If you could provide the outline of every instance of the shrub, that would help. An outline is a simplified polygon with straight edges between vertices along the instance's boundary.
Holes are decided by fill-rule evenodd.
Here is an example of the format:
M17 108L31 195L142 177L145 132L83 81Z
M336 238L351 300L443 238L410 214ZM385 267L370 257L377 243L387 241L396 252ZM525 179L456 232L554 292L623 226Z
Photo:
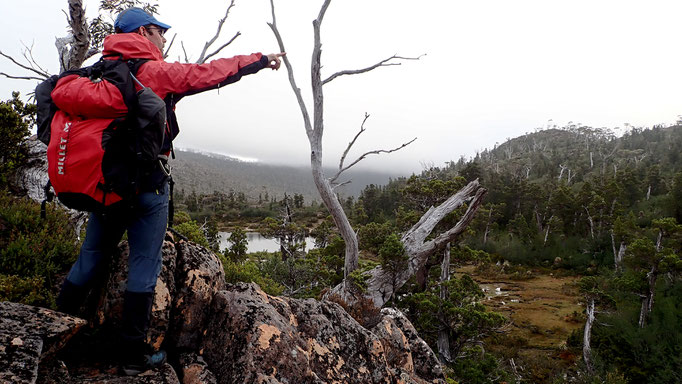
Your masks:
M44 277L38 276L23 278L13 275L9 276L5 275L0 275L0 301L6 301L19 302L30 305L48 306L53 308L54 304L49 288L45 288Z
M199 226L195 220L189 220L191 221L184 222L175 226L174 229L178 232L186 237L191 241L207 248L210 248L210 245L203 231Z
M368 251L376 255L389 235L391 235L396 229L388 222L381 224L373 222L363 226L358 229L359 249Z
M222 255L219 255L225 272L225 279L228 284L234 284L239 282L252 283L258 284L263 291L271 295L276 296L281 295L285 288L280 284L262 273L258 265L252 261L247 261L242 264L233 262Z
M19 92L13 92L11 100L0 102L0 188L4 188L8 187L13 174L21 165L25 163L28 153L27 147L24 141L29 135L29 127L33 125L35 117L36 106L33 104L24 104L19 98Z
M76 234L65 212L48 205L45 219L40 218L40 204L25 198L12 197L6 192L0 192L0 275L4 275L0 296L19 302L46 305L51 305L53 298L52 290L58 275L66 273L77 257L79 245ZM12 287L10 282L16 283L17 287ZM42 284L42 289L37 288Z

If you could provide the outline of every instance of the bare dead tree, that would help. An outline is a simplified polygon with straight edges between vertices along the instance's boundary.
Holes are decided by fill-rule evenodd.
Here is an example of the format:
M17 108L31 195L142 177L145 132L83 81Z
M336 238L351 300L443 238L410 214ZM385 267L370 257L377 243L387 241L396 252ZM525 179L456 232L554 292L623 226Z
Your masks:
M560 169L560 173L558 177L559 182L561 180L565 170L569 168L561 164L559 165Z
M614 257L614 265L616 272L622 272L622 264L624 256L627 250L627 245L626 247L625 241L621 240L620 245L618 251L616 250L615 239L615 235L613 230L610 231L611 236L612 246Z
M351 272L357 269L359 256L357 236L350 223L333 189L340 185L337 181L341 174L369 155L394 152L412 143L414 139L390 150L378 150L367 152L348 165L344 166L346 156L357 139L364 131L364 125L369 115L363 120L360 130L350 142L341 159L338 172L330 179L325 176L322 169L322 139L324 131L324 97L323 86L342 76L365 73L384 66L400 65L402 60L418 60L421 56L412 58L393 55L373 65L357 70L346 70L335 73L323 80L321 73L322 63L321 25L331 0L324 0L317 17L313 22L314 42L311 67L313 106L313 115L311 119L308 107L296 82L292 66L286 55L282 58L287 69L289 81L300 108L311 151L311 166L314 181L320 195L345 243L344 282L333 289L331 293L338 293L347 299L351 299L348 278ZM431 208L414 227L403 236L402 241L409 259L408 268L396 277L396 284L388 273L380 267L366 273L368 288L363 295L373 300L377 307L381 307L405 281L426 263L429 254L434 252L459 235L471 220L481 201L486 190L480 187L477 180L472 182L437 208ZM468 211L455 227L433 240L425 243L425 238L429 235L435 226L444 216L466 203L470 203ZM287 52L277 26L274 1L271 0L272 22L268 23L278 43L281 52Z
M595 318L595 298L589 298L587 303L586 310L586 321L584 329L583 340L583 359L589 373L593 373L594 369L592 361L592 355L590 343L591 339L591 332L592 328Z

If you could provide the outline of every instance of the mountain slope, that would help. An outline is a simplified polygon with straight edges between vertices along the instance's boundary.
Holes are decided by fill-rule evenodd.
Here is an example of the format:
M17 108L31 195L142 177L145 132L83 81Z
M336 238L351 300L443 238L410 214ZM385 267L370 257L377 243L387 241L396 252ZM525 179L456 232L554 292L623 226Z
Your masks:
M281 198L284 194L302 194L307 201L320 200L313 181L310 169L306 167L292 167L248 162L244 162L227 156L183 150L176 150L176 159L172 160L173 174L177 190L183 190L189 194L193 190L197 193L211 193L215 191L227 192L231 189L237 192L242 192L251 198L258 198L259 194L263 195L267 192L269 196ZM351 195L356 197L367 184L386 184L395 174L365 171L348 172L352 183L339 189L339 193L346 196Z

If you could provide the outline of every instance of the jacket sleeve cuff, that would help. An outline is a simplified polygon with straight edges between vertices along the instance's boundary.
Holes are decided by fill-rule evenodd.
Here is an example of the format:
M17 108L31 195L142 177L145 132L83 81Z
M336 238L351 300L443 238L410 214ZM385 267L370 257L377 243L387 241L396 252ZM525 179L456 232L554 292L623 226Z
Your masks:
M267 56L268 55L262 54L262 56L260 60L260 65L261 63L262 68L266 68L268 66L269 62Z

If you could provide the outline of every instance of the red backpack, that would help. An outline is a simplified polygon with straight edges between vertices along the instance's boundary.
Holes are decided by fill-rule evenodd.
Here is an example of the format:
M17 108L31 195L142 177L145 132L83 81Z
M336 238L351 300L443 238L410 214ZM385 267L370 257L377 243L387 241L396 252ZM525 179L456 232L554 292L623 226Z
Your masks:
M49 180L59 199L66 207L94 212L102 212L123 201L128 201L138 193L140 181L159 166L159 157L166 127L166 114L165 103L149 89L140 84L134 75L145 60L124 61L119 58L115 60L104 57L94 65L54 76L40 84L36 89L38 138L48 145L47 154ZM136 93L135 82L143 89Z

